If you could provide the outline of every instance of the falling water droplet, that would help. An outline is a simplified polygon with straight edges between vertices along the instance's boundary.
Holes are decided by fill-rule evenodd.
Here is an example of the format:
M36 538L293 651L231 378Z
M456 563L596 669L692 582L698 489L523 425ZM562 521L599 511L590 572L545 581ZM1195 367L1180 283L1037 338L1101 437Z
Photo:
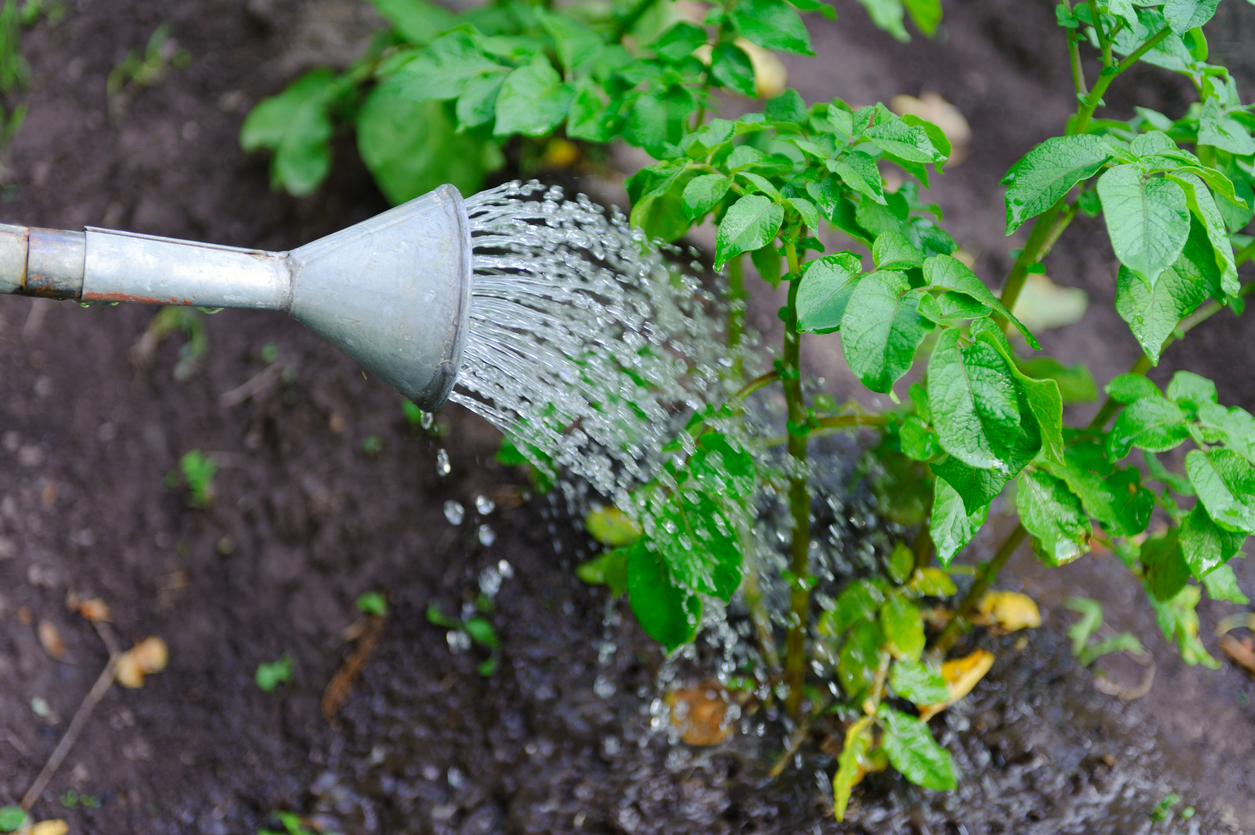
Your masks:
M475 500L476 511L481 515L486 515L490 514L495 510L496 506L492 499L485 495L478 495Z
M446 450L442 448L437 451L436 467L438 475L442 477L449 475L451 471L451 466L448 454Z
M444 515L451 525L460 525L464 519L465 515L465 508L459 503L452 500L447 500L444 505Z
M496 533L488 524L481 524L478 529L478 538L481 544L486 547L490 546L496 541Z

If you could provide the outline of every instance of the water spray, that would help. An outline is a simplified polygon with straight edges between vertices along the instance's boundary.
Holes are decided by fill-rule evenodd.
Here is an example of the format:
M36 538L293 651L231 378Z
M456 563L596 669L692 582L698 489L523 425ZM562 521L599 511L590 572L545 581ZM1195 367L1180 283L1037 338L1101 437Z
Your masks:
M460 193L446 185L368 220L288 252L238 248L89 227L79 232L0 224L0 292L88 303L132 302L217 308L273 310L287 313L429 412L439 408L451 394L467 340L472 264L470 227Z

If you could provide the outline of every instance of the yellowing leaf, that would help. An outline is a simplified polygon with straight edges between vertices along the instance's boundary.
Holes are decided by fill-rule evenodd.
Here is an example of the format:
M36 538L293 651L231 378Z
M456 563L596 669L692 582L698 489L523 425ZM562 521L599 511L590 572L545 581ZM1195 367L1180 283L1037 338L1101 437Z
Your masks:
M977 650L968 656L947 661L942 664L941 673L950 689L950 699L942 703L920 707L920 719L925 722L950 705L966 696L989 671L995 659L993 654L983 650Z
M787 85L788 76L787 69L775 53L758 46L745 38L736 38L734 44L748 55L753 69L758 96L763 99L773 98L781 94Z
M46 653L55 660L62 661L65 656L65 647L55 624L48 620L41 620L37 627L37 632L40 643Z
M1030 273L1013 309L1014 315L1032 332L1062 327L1080 321L1087 308L1089 296L1080 288L1062 287L1056 284L1043 273Z
M990 591L978 603L979 618L973 618L973 622L982 623L986 625L995 625L1009 632L1017 631L1024 628L1038 628L1041 624L1041 617L1037 604L1025 594L1007 591Z
M585 516L585 525L588 533L599 542L611 547L623 547L633 544L641 535L642 531L638 523L614 506L595 507Z
M39 822L30 829L30 835L67 835L69 828L67 823L61 819L53 819Z
M115 665L115 679L120 685L129 689L135 689L142 686L146 675L159 672L165 668L168 662L168 648L162 639L150 636L119 656Z

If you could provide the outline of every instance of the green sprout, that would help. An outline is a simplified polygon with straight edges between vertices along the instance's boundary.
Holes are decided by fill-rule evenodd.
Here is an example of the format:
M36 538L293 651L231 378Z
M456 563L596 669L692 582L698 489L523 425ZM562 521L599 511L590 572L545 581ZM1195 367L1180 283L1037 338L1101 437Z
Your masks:
M290 654L285 652L280 658L273 662L259 664L256 671L255 678L257 684L263 691L268 693L274 691L279 684L290 683L293 677L294 667L294 661Z

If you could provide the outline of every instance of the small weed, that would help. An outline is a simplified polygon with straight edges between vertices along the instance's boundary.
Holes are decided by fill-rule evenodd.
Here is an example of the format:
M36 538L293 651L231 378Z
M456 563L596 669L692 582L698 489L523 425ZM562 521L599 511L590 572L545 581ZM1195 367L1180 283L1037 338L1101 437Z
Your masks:
M1154 808L1149 815L1155 822L1165 822L1173 817L1173 808L1181 802L1182 798L1178 795L1174 793L1169 793ZM1193 814L1193 807L1188 807L1191 817Z
M379 455L382 451L384 446L384 442L381 436L372 434L364 438L361 445L363 453L372 457Z
M285 652L280 658L273 662L259 664L255 676L256 683L263 691L268 693L274 691L279 684L292 682L294 667L294 662L290 654Z
M111 113L118 113L125 107L136 87L154 86L165 79L171 67L182 70L191 63L191 54L178 46L177 42L170 37L170 23L160 24L150 37L144 50L132 49L124 60L110 71L105 84Z
M261 359L268 364L275 362L279 356L279 347L274 343L266 343L261 350Z
M212 482L218 468L216 463L198 450L191 450L180 459L179 470L168 472L165 478L165 484L168 489L178 489L185 486L187 490L185 501L191 507L206 508L212 504L215 494Z
M100 799L95 796L87 794L79 794L71 788L59 798L61 805L65 808L71 810L77 809L81 807L85 809L99 809L102 805Z
M500 660L500 641L494 626L484 618L476 616L463 621L446 616L434 602L427 607L426 617L430 623L452 630L454 634L449 643L452 648L466 649L473 643L490 650L491 656L476 666L477 671L481 676L488 677L492 676L498 668ZM492 601L482 595L477 604L477 609L482 612L492 611Z
M356 600L356 606L361 612L383 618L387 615L388 607L387 601L381 593L373 591L362 593Z
M272 812L272 816L280 821L284 828L282 832L267 829L259 830L257 835L316 835L315 832L305 827L300 817L293 812Z
M179 359L174 368L173 375L176 381L182 382L190 377L207 350L207 338L205 332L203 314L199 309L180 306L168 306L161 309L153 318L140 339L131 350L131 363L144 370L152 366L157 346L172 334L181 332L187 340L180 348Z
M402 401L402 411L408 423L412 426L422 426L424 422L424 417L426 413L412 401L407 399Z

